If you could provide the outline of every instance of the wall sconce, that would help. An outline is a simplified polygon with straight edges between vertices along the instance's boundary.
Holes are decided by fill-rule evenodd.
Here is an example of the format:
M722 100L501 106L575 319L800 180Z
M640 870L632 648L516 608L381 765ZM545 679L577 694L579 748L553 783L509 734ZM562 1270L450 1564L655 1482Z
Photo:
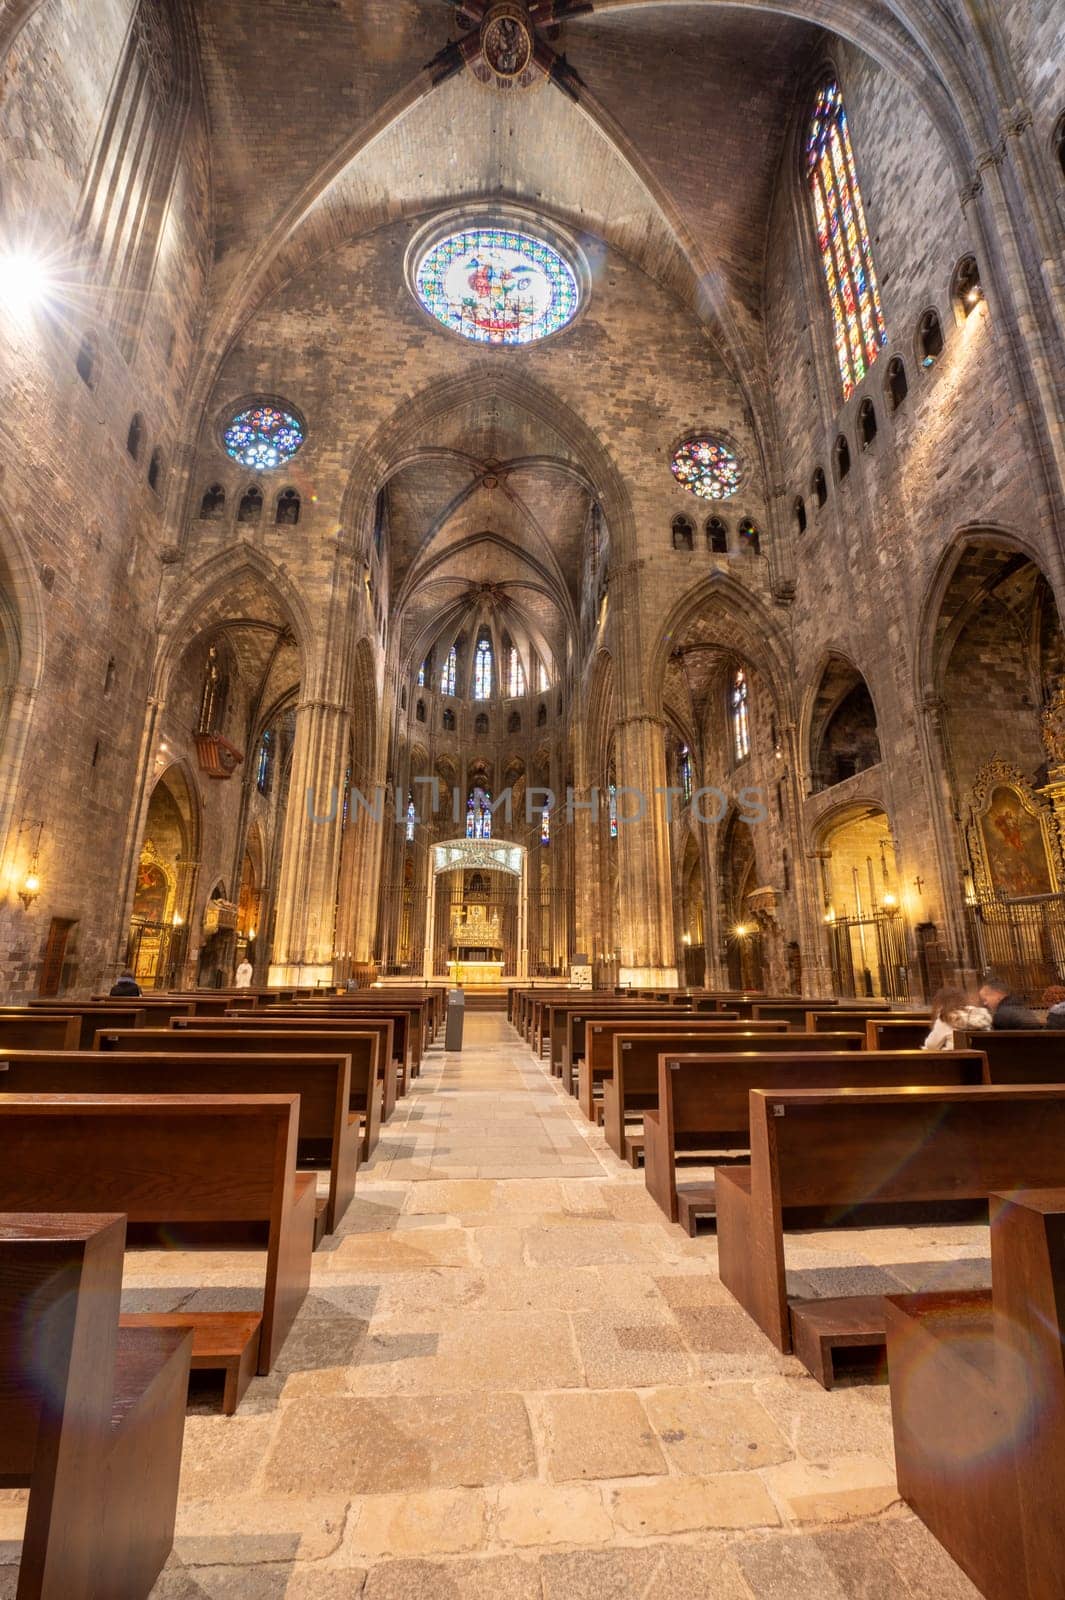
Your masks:
M174 929L178 929L184 925L184 919L180 913L175 911L172 917L172 925Z
M690 946L692 942L691 933L685 932L682 936L682 943L686 946Z
M885 912L889 914L894 914L899 910L897 896L892 891L888 891L883 895L882 902L882 907Z
M743 939L747 937L750 931L746 924L740 923L733 927L733 935L738 939Z
M256 929L252 927L248 929L246 937L249 943L255 940L256 936Z
M25 879L17 892L25 910L28 910L38 897L40 890L39 863L39 855L43 821L38 821L36 840ZM19 836L25 829L25 825L20 825Z
M825 923L830 925L834 923L836 919L836 913L833 907L831 906L826 908L823 919Z

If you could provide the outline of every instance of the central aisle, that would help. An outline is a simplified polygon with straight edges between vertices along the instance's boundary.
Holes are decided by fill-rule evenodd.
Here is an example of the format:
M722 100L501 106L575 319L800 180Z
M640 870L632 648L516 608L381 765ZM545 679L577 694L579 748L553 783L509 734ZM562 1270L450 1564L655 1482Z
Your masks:
M155 1592L166 1600L348 1600L746 1600L971 1599L976 1593L919 1523L896 1500L887 1389L821 1390L794 1361L771 1348L717 1282L713 1237L688 1240L648 1199L641 1175L620 1164L502 1017L472 1012L462 1054L430 1050L422 1074L386 1129L340 1232L316 1254L310 1296L273 1376L253 1382L238 1417L189 1417L175 1557Z

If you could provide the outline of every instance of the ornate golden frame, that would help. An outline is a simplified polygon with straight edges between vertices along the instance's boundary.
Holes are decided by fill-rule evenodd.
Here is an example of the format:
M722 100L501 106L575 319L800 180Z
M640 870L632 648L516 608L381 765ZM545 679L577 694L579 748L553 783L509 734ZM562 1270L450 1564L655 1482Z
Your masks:
M1026 813L1039 823L1050 878L1050 892L1059 893L1065 885L1065 862L1052 808L1032 787L1018 768L998 756L994 756L980 768L967 797L965 841L976 897L980 903L997 902L1000 897L993 884L984 835L983 820L990 809L992 797L999 787L1008 787L1016 793Z

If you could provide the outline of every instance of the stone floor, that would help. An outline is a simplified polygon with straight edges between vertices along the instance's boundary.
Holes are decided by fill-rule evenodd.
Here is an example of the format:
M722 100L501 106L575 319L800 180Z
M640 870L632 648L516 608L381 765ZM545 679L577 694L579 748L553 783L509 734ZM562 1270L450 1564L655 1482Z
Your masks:
M828 1393L767 1343L719 1284L713 1236L691 1240L662 1218L637 1174L620 1164L500 1016L472 1013L462 1054L429 1053L422 1076L390 1122L341 1229L316 1255L310 1296L273 1375L253 1382L236 1418L199 1407L187 1420L176 1546L152 1600L630 1600L968 1600L977 1593L896 1495L887 1388L858 1386ZM943 1228L789 1238L789 1263L807 1293L987 1278L985 1229ZM129 1306L247 1305L248 1257L177 1254L128 1257ZM22 1497L0 1495L0 1563L16 1560ZM14 1595L14 1569L0 1565L0 1600Z

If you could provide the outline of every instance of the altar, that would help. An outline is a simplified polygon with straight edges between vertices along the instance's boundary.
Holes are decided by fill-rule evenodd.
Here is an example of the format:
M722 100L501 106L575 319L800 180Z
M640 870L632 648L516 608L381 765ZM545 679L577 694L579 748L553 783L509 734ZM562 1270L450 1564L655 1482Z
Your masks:
M481 985L497 985L501 982L504 964L502 960L495 961L463 960L448 960L448 977L454 984L466 987Z
M463 985L499 984L503 973L503 935L497 912L489 916L485 904L465 903L456 908L451 917L448 945L448 975L452 982Z

